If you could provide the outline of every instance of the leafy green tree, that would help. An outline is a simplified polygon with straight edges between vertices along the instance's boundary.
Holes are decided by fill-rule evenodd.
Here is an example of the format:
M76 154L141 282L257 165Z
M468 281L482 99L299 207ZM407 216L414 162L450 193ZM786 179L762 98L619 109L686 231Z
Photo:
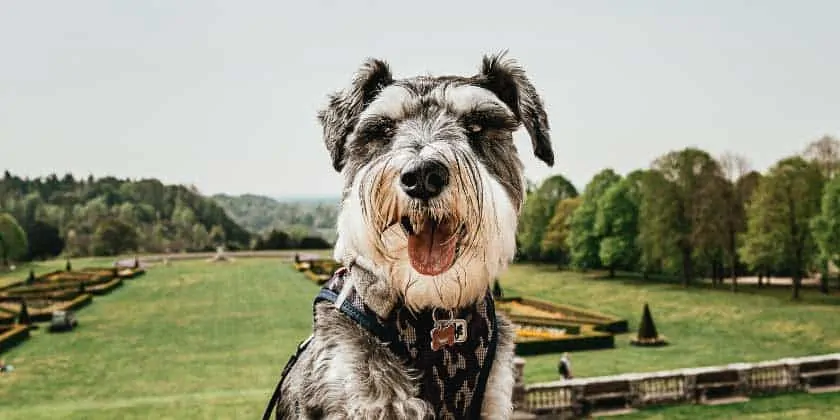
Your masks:
M598 200L594 229L597 236L601 238L598 256L602 265L609 269L609 276L613 277L616 269L633 269L638 260L638 248L636 244L636 238L638 234L638 217L639 211L637 203L634 199L632 188L633 180L626 178L611 185Z
M221 226L215 224L211 229L209 233L211 245L218 246L225 244L226 236L224 230Z
M639 222L639 239L643 263L647 268L659 265L670 271L681 271L683 285L687 286L695 274L695 258L719 246L722 228L718 210L721 205L719 191L721 172L718 164L707 152L694 148L687 148L665 154L654 161L652 170L645 175L642 191L643 196Z
M26 234L13 216L7 213L0 213L0 261L3 265L8 266L10 260L18 260L27 255L28 250L28 246Z
M724 237L722 241L724 245L721 250L730 270L732 292L737 291L738 243L738 238L746 229L746 202L753 190L748 181L741 181L751 173L748 161L742 156L730 153L725 153L720 157L719 162L722 172L723 178L720 183L723 205L719 215L724 225ZM724 273L719 273L722 279Z
M574 213L570 221L570 228L567 242L570 250L571 258L571 264L575 267L581 269L594 269L603 267L599 256L601 239L595 227L598 210L599 200L612 185L620 181L621 177L611 169L604 169L595 175L585 188L580 205Z
M134 227L116 218L112 218L101 221L98 225L94 234L94 247L99 255L119 255L128 251L133 251L137 249L138 234Z
M821 201L820 211L811 221L811 231L818 247L822 273L821 277L823 290L827 292L828 263L832 264L836 267L840 267L840 177L835 177L825 185Z
M207 248L210 244L210 235L206 228L202 225L197 223L193 227L192 232L193 248L196 250L203 250Z
M259 241L255 249L260 250L277 250L293 248L293 242L291 237L285 232L275 229Z
M29 259L42 258L49 258L57 256L61 253L65 245L58 229L54 226L44 222L37 220L26 228L27 238L29 245Z
M798 299L803 275L817 256L817 247L810 229L810 220L820 212L820 205L824 180L819 168L800 157L792 157L781 160L773 166L759 185L747 212L748 224L740 256L754 269L764 265L791 270L793 275L793 298Z
M570 254L567 242L569 233L569 225L572 215L581 203L581 197L565 198L558 202L554 214L545 231L541 244L541 253L542 259L550 261L556 261L560 267L567 265L570 261Z
M520 256L529 260L539 260L541 255L541 244L546 229L554 214L558 203L563 199L577 197L577 190L564 176L556 175L547 179L534 191L527 196L518 227L519 231L518 240L521 247L519 251Z

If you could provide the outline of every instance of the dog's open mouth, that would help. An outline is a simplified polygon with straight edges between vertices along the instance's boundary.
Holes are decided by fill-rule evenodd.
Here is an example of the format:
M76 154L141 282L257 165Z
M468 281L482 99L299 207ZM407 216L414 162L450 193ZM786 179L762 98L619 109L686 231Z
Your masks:
M452 267L460 252L461 241L465 235L466 231L464 225L459 226L446 219L439 220L427 219L424 223L414 224L408 216L402 216L400 223L408 237L408 253L411 265L419 273L432 276L441 274Z

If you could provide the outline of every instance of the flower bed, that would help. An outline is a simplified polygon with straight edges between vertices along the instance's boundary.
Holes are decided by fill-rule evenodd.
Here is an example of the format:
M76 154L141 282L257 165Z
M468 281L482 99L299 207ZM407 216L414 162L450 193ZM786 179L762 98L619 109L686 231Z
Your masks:
M26 301L29 306L29 311L30 317L33 322L46 322L50 321L53 311L62 310L76 310L88 305L92 302L92 294L81 294L70 300L52 300L32 301L34 302Z
M544 332L530 332L523 335L518 330L515 340L515 353L520 356L524 356L571 351L591 350L613 348L615 347L614 336L608 333L599 332L592 330L585 330L579 334L567 334L562 336Z
M142 275L146 272L144 268L140 267L141 268L124 268L119 270L117 274L119 278L127 279L131 279Z
M575 326L593 325L596 331L608 332L613 334L624 333L628 331L627 321L616 317L568 305L552 303L531 298L514 297L497 299L497 308L507 313L512 321L527 324L543 325L568 328Z
M536 339L550 339L563 338L567 336L566 330L548 327L543 327L524 325L514 324L514 328L516 333L517 338L527 339L531 338Z
M516 332L516 354L521 356L560 352L611 348L615 347L613 334L627 331L627 321L607 315L567 305L562 305L529 298L514 297L497 299L497 308L503 312L513 321Z

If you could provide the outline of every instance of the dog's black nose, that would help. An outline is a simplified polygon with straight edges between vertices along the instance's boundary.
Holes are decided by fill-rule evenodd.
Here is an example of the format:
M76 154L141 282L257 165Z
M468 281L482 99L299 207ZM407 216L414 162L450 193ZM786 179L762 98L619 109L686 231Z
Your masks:
M426 200L439 195L449 182L449 174L445 165L439 161L435 160L423 160L407 167L402 171L400 180L402 189L412 198L422 199Z

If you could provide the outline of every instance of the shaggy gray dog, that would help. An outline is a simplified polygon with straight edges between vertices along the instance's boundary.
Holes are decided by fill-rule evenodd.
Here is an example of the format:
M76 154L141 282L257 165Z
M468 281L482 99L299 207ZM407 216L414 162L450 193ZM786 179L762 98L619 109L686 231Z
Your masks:
M376 418L399 419L432 418L510 418L512 413L514 330L507 318L495 312L490 286L515 255L517 220L524 198L523 169L511 134L523 124L531 137L534 155L552 167L554 160L543 103L521 67L501 54L484 57L479 74L469 77L448 76L395 79L386 63L372 58L363 64L349 87L330 96L328 106L318 114L333 167L345 177L334 257L345 267L324 287L314 305L314 333L285 371L278 388L277 418Z

